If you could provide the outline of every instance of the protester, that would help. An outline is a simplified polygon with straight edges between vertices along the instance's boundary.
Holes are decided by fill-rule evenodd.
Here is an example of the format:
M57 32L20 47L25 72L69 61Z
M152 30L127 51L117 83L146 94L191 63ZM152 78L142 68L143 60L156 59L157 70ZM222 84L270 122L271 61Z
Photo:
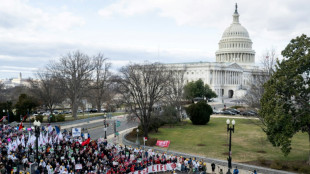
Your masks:
M175 168L181 171L206 172L206 163L201 160L175 156L162 153L155 152L151 149L144 151L141 149L123 146L117 144L103 143L105 142L101 137L97 140L92 140L87 136L73 136L71 131L60 131L59 127L49 125L40 127L40 134L38 138L38 167L34 173L43 173L50 174L54 173L67 174L77 174L92 173L101 174L128 173L148 169L150 166L158 164L165 165L172 168L166 169L171 171ZM32 163L36 162L36 138L34 128L22 128L19 124L16 128L9 125L0 125L0 173L17 173L28 170Z
M239 174L239 169L238 171L237 165L233 172L233 174Z

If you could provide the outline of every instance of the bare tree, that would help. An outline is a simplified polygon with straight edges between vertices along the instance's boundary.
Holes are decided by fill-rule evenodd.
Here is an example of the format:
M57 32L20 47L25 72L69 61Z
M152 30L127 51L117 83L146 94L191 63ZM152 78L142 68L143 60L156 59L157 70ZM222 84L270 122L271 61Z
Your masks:
M169 74L164 65L157 63L147 63L143 64L131 64L121 68L119 77L118 78L119 88L119 92L122 94L124 102L126 102L129 112L139 119L144 133L144 136L147 137L154 105L156 103L160 103L163 99L165 95L165 91L170 82L170 78Z
M35 74L37 79L38 80L30 80L31 89L30 87L30 89L34 96L39 99L43 105L45 105L50 112L52 114L56 106L62 103L62 102L65 98L62 92L61 88L59 88L57 83L57 79L48 72L46 71L41 71L43 70L39 71Z
M263 70L258 71L251 73L253 74L251 78L250 85L250 87L247 93L244 97L245 103L249 106L253 108L260 108L260 100L264 92L264 88L263 87L264 83L268 81L271 75L273 74L276 62L276 53L275 49L270 49L265 52L262 57L261 61L262 67L263 65Z
M57 79L58 86L63 89L63 94L70 99L72 112L74 118L77 118L78 105L80 101L85 95L90 86L91 82L92 73L94 69L94 65L92 60L89 56L78 51L72 53L68 53L67 55L60 58L59 62L53 62L48 65L48 70L50 70Z
M170 76L170 83L168 88L167 89L166 94L168 95L165 95L166 102L168 102L168 105L173 106L177 109L177 117L176 119L180 120L182 117L182 107L183 95L184 81L184 77L186 70L186 68L179 69L173 66L169 72Z
M94 80L92 85L91 98L93 99L98 111L99 112L100 112L103 102L109 99L110 97L109 92L108 94L109 89L108 89L111 82L109 81L111 76L110 67L111 69L111 63L107 62L107 58L104 58L103 54L100 54L100 53L94 57Z
M5 102L5 93L4 90L5 92L4 85L1 81L0 84L0 103Z

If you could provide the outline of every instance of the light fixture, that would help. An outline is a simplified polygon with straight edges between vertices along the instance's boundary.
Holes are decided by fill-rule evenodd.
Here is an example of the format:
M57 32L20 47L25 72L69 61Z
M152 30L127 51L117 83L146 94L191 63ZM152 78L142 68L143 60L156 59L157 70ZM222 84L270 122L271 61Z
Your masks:
M226 121L227 125L231 124L230 123L230 120L228 118Z
M232 125L235 125L235 120L233 118L232 123Z

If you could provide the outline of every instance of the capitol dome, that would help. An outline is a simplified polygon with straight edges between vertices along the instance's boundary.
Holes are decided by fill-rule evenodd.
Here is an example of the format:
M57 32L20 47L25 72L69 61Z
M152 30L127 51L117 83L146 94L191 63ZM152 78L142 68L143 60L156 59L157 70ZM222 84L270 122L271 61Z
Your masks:
M255 63L255 52L252 48L252 42L249 36L249 34L247 30L239 23L239 16L237 8L237 4L236 3L235 11L233 15L233 21L231 25L227 28L225 30L219 43L219 49L216 53L216 62L235 62L241 64L251 64Z

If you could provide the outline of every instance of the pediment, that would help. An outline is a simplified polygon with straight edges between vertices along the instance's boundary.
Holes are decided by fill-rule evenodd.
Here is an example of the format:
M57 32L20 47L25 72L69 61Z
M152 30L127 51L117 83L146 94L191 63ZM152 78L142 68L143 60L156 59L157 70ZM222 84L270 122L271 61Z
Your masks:
M227 68L238 69L243 70L243 68L241 66L236 63L233 63L229 65L228 64Z

